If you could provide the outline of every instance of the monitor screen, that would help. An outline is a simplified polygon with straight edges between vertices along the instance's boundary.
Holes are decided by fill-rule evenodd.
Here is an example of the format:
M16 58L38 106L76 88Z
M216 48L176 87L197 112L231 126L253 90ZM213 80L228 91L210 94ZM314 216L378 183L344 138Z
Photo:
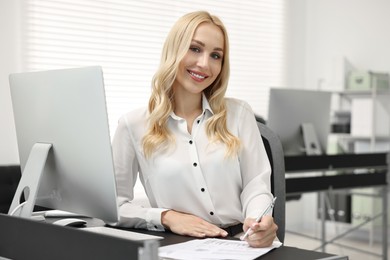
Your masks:
M116 201L116 187L109 129L102 69L98 67L86 67L82 68L35 72L11 74L9 78L16 130L22 176L18 189L22 188L27 201L35 198L33 189L37 188L36 200L35 205L72 212L98 218L108 222L118 222L118 213ZM47 155L41 152L46 149ZM11 209L15 207L14 200ZM41 164L42 171L38 170Z
M330 129L330 112L331 92L308 90L293 89L271 88L270 92L269 107L267 122L267 126L277 133L282 143L285 155L313 155L308 150L308 144L304 142L304 138L318 141L320 147L315 147L317 151L314 154L326 153L328 136ZM314 140L314 134L316 137Z

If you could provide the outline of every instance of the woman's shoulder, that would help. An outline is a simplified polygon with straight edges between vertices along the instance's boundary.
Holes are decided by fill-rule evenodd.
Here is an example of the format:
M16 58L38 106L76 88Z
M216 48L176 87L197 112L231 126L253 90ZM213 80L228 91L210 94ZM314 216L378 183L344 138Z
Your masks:
M228 112L236 112L244 110L245 112L249 112L253 113L252 109L248 102L245 101L240 99L230 97L225 99Z
M226 98L227 121L228 126L230 131L237 134L239 132L241 132L237 129L243 127L245 128L250 120L248 119L253 119L253 123L255 118L254 113L250 105L246 101L234 98Z

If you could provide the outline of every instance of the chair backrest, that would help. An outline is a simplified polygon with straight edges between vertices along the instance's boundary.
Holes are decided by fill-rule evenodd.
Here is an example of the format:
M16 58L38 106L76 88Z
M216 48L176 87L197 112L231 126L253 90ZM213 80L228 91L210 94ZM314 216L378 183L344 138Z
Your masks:
M19 181L21 177L21 173L20 166L18 165L1 165L0 168L0 213L7 214L9 210L10 206L18 185Z
M285 169L283 148L280 140L276 134L268 127L262 123L257 122L258 127L262 137L265 147L271 166L272 170L271 177L271 190L274 196L278 197L273 211L274 222L278 225L277 237L283 244L285 233L285 203L286 199L285 178Z

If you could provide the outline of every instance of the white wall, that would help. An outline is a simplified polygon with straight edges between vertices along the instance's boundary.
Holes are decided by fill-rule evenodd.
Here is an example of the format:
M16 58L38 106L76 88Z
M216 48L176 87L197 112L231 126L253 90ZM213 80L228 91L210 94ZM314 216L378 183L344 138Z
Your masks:
M357 69L390 72L390 36L389 32L390 26L390 1L386 0L318 0L314 1L306 0L306 23L307 27L306 36L306 48L305 81L308 87L317 86L319 81L323 80L323 88L330 89L341 89L343 81L341 73L342 68L342 58L346 57Z
M306 19L306 0L286 0L288 4L288 10L286 11L287 17L287 29L286 27L287 35L286 43L287 59L286 70L287 86L284 87L299 88L305 88L306 49L306 26L307 28Z
M0 48L0 124L0 165L9 164L18 164L19 162L15 130L14 126L12 108L8 80L8 75L13 72L17 72L19 69L20 61L18 48L20 27L19 24L19 0L14 1L0 1L0 31L1 35Z
M390 73L390 36L389 32L390 26L390 1L386 0L306 0L289 1L289 37L288 55L289 59L287 70L289 87L298 88L334 90L340 90L344 85L344 74L343 59L345 58L357 69Z

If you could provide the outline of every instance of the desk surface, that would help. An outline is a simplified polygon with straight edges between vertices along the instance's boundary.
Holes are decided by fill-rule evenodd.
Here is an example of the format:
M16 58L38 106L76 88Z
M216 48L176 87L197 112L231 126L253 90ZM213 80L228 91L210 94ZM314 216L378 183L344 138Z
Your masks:
M87 259L125 259L137 259L133 257L142 244L132 241L132 243L124 239L116 238L90 232L82 232L76 228L62 227L47 223L38 222L0 214L0 258L4 257L12 259ZM330 254L300 249L286 246L282 246L257 259L266 260L287 259L291 260L312 259L348 259L348 257L341 257ZM143 230L127 229L129 230L165 237L160 242L160 246L173 244L187 241L193 239L190 237L180 236L170 232L155 232ZM88 226L94 226L99 225L103 222L88 219Z
M349 258L348 257L342 256L338 256L326 253L319 252L302 249L287 246L283 246L276 249L257 259L266 260L280 260L284 259L295 260L299 260L306 259L304 260L317 259L331 260L335 259L346 260ZM191 237L178 235L171 232L159 232L136 229L120 228L124 230L129 230L134 232L138 232L146 234L155 235L164 237L164 239L160 241L160 246L164 246L188 241L194 239ZM91 219L87 221L89 226L100 226L104 224L101 220L93 219L92 221ZM230 239L237 239L235 238L227 238Z

